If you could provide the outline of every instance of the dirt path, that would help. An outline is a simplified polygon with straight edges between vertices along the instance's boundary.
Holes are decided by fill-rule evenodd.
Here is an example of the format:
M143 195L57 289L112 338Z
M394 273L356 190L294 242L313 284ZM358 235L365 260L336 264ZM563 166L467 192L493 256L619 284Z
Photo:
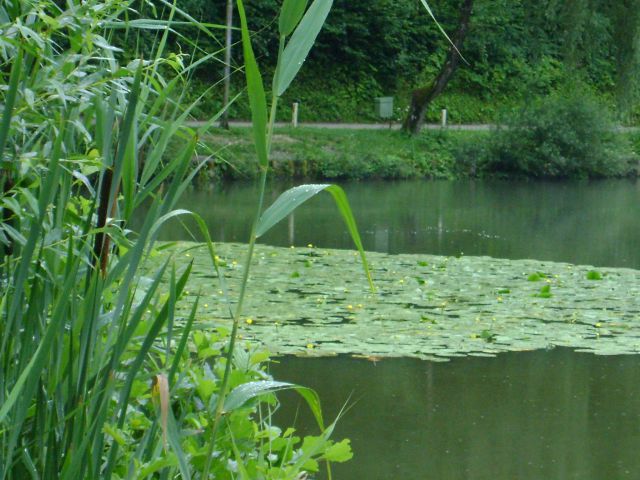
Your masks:
M310 123L305 122L297 124L302 128L337 129L370 130L379 130L388 129L399 130L401 127L401 123ZM488 130L493 126L488 124L465 124L463 125L449 125L445 128L452 130L472 130L477 131ZM251 123L246 121L231 121L229 126L239 128L246 128L251 126ZM422 127L428 129L441 129L442 127L438 124L427 124ZM276 122L276 127L280 128L292 126L287 122ZM189 125L198 126L203 125L205 121L192 121Z
M398 123L326 123L305 122L297 124L301 128L336 129L365 130L383 130L387 129L400 130L402 124ZM449 124L443 129L450 130L479 131L487 131L492 129L496 125L490 124ZM230 121L230 126L237 128L247 128L251 126L251 123L247 121ZM620 126L616 129L621 132L629 132L640 131L640 127L635 126L631 127L625 126ZM439 130L443 128L440 124L426 124L421 128L429 130ZM292 127L289 122L276 122L275 127L280 128ZM205 121L193 121L188 124L196 127L203 125Z

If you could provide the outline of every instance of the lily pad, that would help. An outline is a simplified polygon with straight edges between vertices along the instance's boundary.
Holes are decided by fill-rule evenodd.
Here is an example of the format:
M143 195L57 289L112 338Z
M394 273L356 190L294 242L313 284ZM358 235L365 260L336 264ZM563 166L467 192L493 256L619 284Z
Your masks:
M640 353L640 270L606 268L596 286L588 274L594 267L532 260L516 260L464 256L459 258L422 255L391 255L371 252L367 254L377 291L371 292L356 251L313 248L282 248L257 245L243 315L253 320L241 324L241 337L263 344L276 354L319 355L351 354L374 358L383 357L446 358L462 355L494 355L501 352L566 346L606 355ZM229 327L228 308L204 246L179 241L152 259L162 263L169 253L181 260L187 249L194 261L193 272L186 290L200 293L202 298L197 317L203 324ZM242 269L237 265L245 255L246 245L216 244L216 252L227 263L221 268L232 303L237 297ZM313 252L313 266L300 274L299 265L304 265ZM192 303L186 299L179 303L185 318ZM531 283L530 272L537 272L538 282Z

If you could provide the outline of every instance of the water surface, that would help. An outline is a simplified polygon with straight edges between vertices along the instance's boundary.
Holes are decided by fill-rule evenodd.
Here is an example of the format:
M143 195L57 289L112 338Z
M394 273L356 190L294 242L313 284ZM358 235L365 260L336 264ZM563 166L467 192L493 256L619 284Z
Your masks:
M350 183L344 185L362 234L365 249L389 253L426 253L442 255L485 255L511 259L530 258L602 266L640 268L640 214L640 183L629 179L593 182L421 181ZM258 191L254 184L230 184L207 191L188 191L180 205L204 215L215 240L241 242L247 240ZM327 248L352 248L351 240L328 194L322 194L298 210L293 217L282 222L260 240L265 243L280 246L312 244ZM165 239L191 239L177 221L165 231ZM271 184L267 196L267 204L271 203L287 185Z
M590 480L640 478L640 356L596 356L555 349L534 352L502 354L495 358L457 358L446 364L399 358L375 362L347 357L315 359L286 358L273 367L274 376L318 389L328 418L333 417L347 401L356 403L339 421L336 437L350 437L357 457L346 465L335 465L334 478L341 480L414 479L454 480L571 479ZM344 185L359 225L366 249L389 253L415 253L445 255L480 255L516 259L529 258L598 266L640 268L640 182L618 180L593 182L431 182L425 181L352 183ZM181 205L204 215L217 241L246 241L257 194L255 185L230 184L210 191L190 192ZM312 200L262 239L265 243L281 246L312 244L328 248L353 248L329 195ZM313 424L295 398L285 395L280 423L289 425L300 407L299 426L303 431ZM176 223L164 233L166 239L192 239ZM272 184L266 200L271 203L287 185Z
M409 359L397 359L374 362L346 357L313 359L285 358L271 369L277 378L307 385L321 392L325 414L333 419L345 403L353 405L339 421L334 438L350 437L356 456L351 462L333 466L336 480L391 480L395 479L454 480L462 479L509 480L574 479L578 480L637 479L640 475L640 359L636 356L618 356L600 357L558 348L550 351L502 354L495 358L457 358L446 364ZM304 406L292 395L285 395L283 399L282 425L298 415L302 430L313 424Z

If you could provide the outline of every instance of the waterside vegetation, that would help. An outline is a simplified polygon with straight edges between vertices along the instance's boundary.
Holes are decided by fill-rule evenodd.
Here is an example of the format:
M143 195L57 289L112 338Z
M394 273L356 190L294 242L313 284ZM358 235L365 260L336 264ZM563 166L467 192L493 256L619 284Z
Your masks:
M539 116L541 124L531 128L504 126L478 130L442 129L425 129L418 135L410 137L399 131L387 129L331 129L311 127L276 128L272 146L271 164L274 177L285 179L299 178L316 180L331 179L365 180L370 179L447 179L500 177L537 178L593 178L637 176L640 157L640 133L635 131L593 130L581 128L579 140L569 123L563 123L561 118ZM229 131L217 129L202 138L208 149L202 149L199 158L208 161L196 180L197 186L206 187L218 181L255 179L259 173L254 161L249 129L233 126Z
M637 80L640 69L640 13L640 3L636 0L613 2L602 0L475 0L461 52L465 58L441 95L435 99L427 114L427 121L437 122L441 108L447 108L453 121L459 123L495 123L502 111L560 91L577 79L591 88L599 99L616 111L616 117L630 124L637 123L640 112L640 88ZM405 118L413 90L434 80L446 64L449 42L429 18L419 0L336 0L298 81L282 96L280 118L290 118L289 109L293 101L300 101L305 121L352 122L376 121L372 98L391 95L395 98L395 111L399 122ZM247 0L247 8L255 14L248 19L257 57L267 70L274 71L278 49L277 32L279 0ZM454 41L459 26L465 0L435 0L428 2L440 24ZM180 5L197 19L218 24L225 24L225 2L212 3L207 0L183 0ZM221 61L210 60L199 64L196 74L198 84L193 96L224 77ZM249 104L245 97L231 106L230 118L249 119ZM200 107L204 117L220 108L221 96L210 96ZM208 52L219 50L222 59L223 34L219 33L216 39L206 38ZM244 87L241 71L232 74L232 92L241 92ZM232 50L232 67L238 66L240 48L235 44ZM152 0L146 5L152 5L161 6L161 0ZM175 38L176 54L183 41ZM234 42L241 37L233 31ZM239 27L236 13L233 26Z
M198 304L208 300L196 294L184 315L177 308L184 303L193 264L182 257L167 256L154 268L148 268L148 259L159 255L154 240L168 218L192 216L208 249L210 273L219 268L207 228L197 215L173 207L202 165L191 166L198 141L221 112L196 130L185 124L194 106L184 101L191 70L181 57L165 52L169 31L186 24L208 37L215 26L197 23L173 4L166 3L169 21L127 18L132 4L118 1L53 2L4 2L0 7L0 54L4 84L0 125L0 214L0 474L0 479L53 478L299 479L333 461L346 461L352 456L348 440L330 441L334 423L325 423L317 394L307 388L272 380L266 371L267 352L237 344L237 329L255 238L309 197L324 190L332 193L365 259L351 212L340 188L328 185L312 186L285 195L264 213L259 204L235 313L229 296L222 303L233 321L230 328L197 319ZM305 400L318 424L318 435L299 437L293 428L281 429L271 423L276 404L275 391L294 389ZM294 40L313 23L318 30L324 18L315 10L290 12L292 2L284 2L282 44L293 31L295 36L286 44L298 53L281 64L290 83L314 39ZM256 138L264 180L268 169L265 99L245 24L243 28L249 90L256 105ZM109 40L127 31L131 36L141 29L153 35L152 49L129 63ZM141 204L147 208L140 227L132 230L132 220ZM177 138L181 141L180 155L168 156L166 147Z

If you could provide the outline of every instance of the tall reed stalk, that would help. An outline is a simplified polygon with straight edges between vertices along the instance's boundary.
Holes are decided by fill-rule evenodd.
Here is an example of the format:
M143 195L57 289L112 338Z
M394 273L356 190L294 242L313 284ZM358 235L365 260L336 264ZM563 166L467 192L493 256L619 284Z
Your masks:
M132 15L134 4L120 0L69 2L15 0L0 3L0 75L5 81L0 122L0 244L0 479L155 478L297 478L323 460L343 461L350 456L347 444L329 441L334 424L325 427L317 395L309 389L271 380L260 365L267 356L239 348L236 342L254 248L258 238L307 199L324 190L332 194L368 269L354 220L342 189L329 185L304 185L285 192L265 211L263 205L277 101L298 72L331 7L331 1L284 1L279 21L280 46L269 115L261 74L252 50L244 5L238 0L248 93L251 103L257 158L262 170L260 198L250 237L230 335L204 328L196 319L198 296L188 315L179 318L177 308L189 280L191 265L179 266L169 257L154 271L147 259L161 254L154 242L162 225L173 217L188 215L196 220L220 282L213 244L202 218L173 206L201 167L192 165L199 139L222 112L215 115L198 131L186 125L195 104L183 105L183 95L196 65L216 54L211 52L190 65L165 51L172 35L199 47L179 32L182 26L194 27L203 35L215 36L218 26L199 23L171 2L158 0L165 10L164 20ZM274 391L295 388L307 402L321 427L321 436L301 439L273 428L269 418L255 417ZM110 40L129 30L155 33L152 55L125 63L123 54ZM140 226L132 232L132 219L142 205L147 209ZM178 155L169 156L168 147L177 139L182 145Z

